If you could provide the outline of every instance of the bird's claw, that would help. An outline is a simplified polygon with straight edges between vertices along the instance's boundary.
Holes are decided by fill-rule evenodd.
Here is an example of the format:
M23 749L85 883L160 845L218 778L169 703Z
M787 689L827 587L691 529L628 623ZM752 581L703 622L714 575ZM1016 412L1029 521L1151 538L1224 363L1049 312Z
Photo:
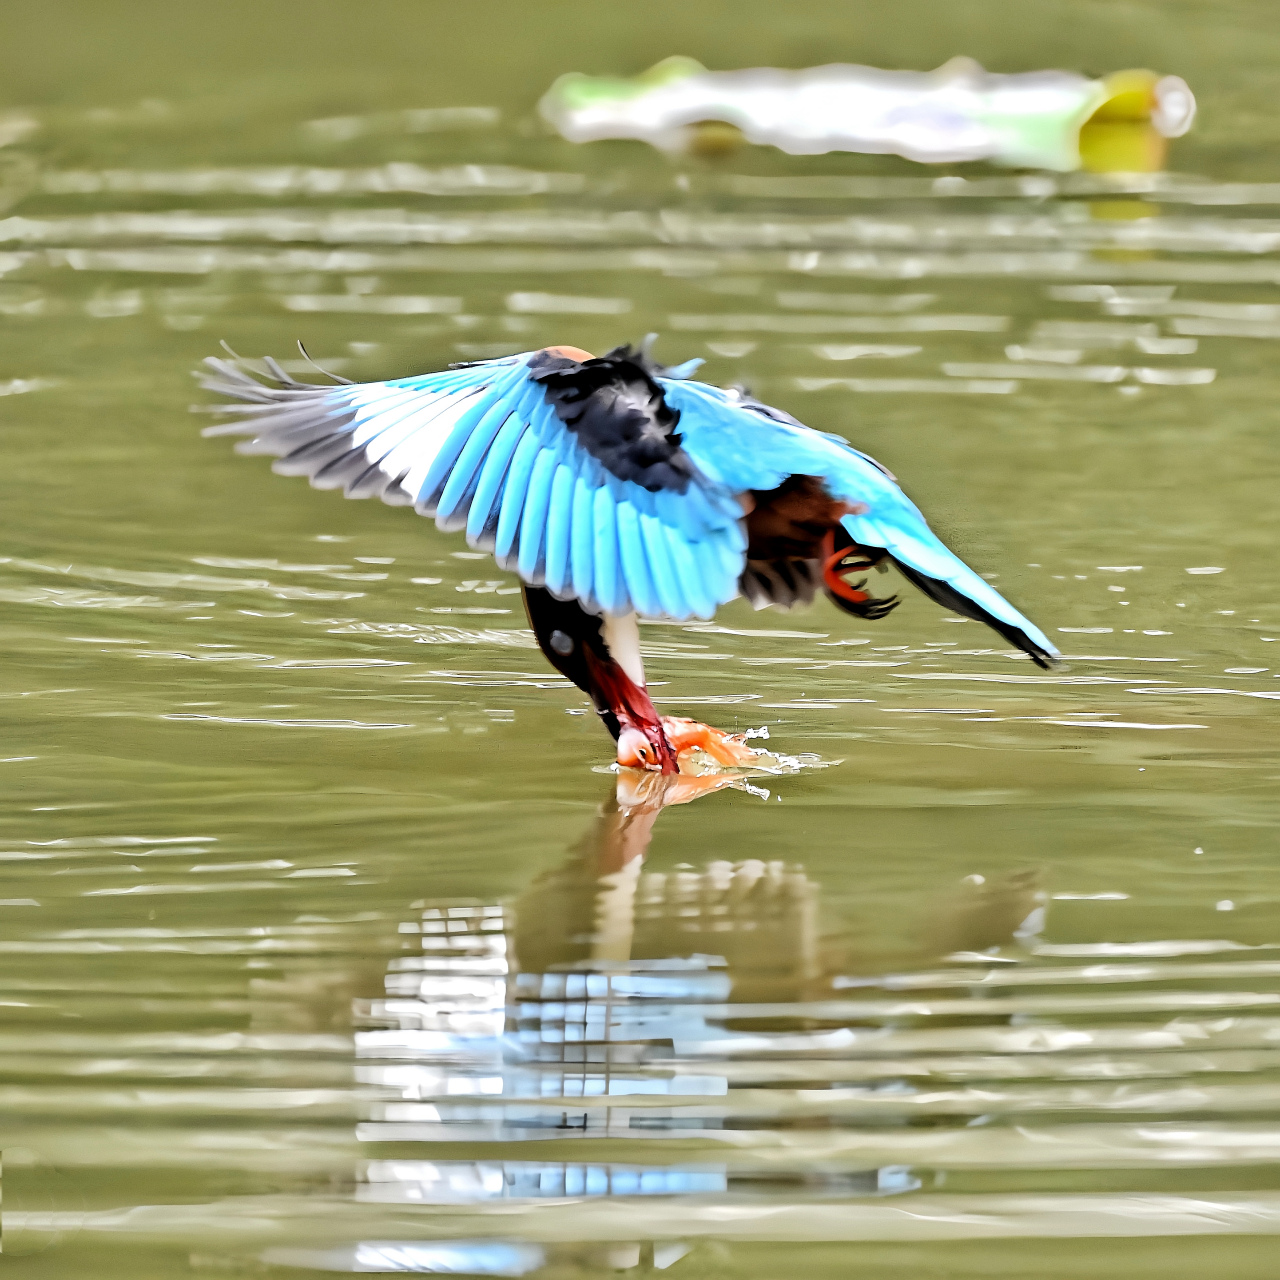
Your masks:
M682 717L661 717L662 728L678 759L683 763L694 750L700 750L723 766L732 767L750 765L763 753L747 745L747 740L741 735L730 734L703 723Z

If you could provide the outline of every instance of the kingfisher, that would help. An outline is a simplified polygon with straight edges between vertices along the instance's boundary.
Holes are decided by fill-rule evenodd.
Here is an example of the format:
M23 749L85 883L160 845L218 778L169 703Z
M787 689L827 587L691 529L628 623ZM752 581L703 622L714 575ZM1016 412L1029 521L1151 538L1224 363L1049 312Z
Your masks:
M941 542L886 468L839 436L815 430L737 387L721 388L693 379L701 359L666 368L651 357L651 337L637 348L624 344L598 357L574 346L555 346L389 381L358 383L329 374L331 385L297 381L269 357L256 377L237 359L208 358L198 375L206 389L236 402L215 407L229 418L204 431L205 436L244 435L237 452L272 456L277 474L307 477L313 487L413 508L517 576L535 640L551 665L587 694L615 742L617 765L670 775L698 750L723 766L746 765L757 755L744 738L683 717L659 716L647 691L638 620L710 621L720 606L741 595L757 608L810 604L821 590L840 609L866 621L882 618L900 601L867 592L865 572L891 566L930 599L964 617L984 622L1043 669L1059 657L1050 639Z

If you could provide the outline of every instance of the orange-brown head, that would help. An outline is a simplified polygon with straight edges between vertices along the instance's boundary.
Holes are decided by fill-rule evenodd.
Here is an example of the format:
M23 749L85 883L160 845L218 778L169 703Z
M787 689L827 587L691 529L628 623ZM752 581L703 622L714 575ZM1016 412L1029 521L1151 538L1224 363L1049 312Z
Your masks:
M579 362L583 362L594 358L591 353L573 346L552 346L544 349L548 352L568 358Z

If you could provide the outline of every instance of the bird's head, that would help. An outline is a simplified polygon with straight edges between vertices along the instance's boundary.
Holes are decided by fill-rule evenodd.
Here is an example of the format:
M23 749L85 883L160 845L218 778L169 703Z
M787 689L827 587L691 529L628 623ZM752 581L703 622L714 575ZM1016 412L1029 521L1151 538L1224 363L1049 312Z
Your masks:
M616 761L621 766L642 769L649 772L674 773L678 771L675 755L660 724L644 725L629 724L622 728L617 741Z

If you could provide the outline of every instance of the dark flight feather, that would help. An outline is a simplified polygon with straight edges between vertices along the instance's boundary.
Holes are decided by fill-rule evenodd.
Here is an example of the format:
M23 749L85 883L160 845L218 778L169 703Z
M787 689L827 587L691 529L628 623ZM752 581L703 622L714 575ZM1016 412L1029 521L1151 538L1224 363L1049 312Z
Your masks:
M661 370L642 353L623 345L598 358L582 361L548 351L538 353L529 361L530 379L540 384L557 417L575 434L585 450L621 480L634 482L651 491L686 492L695 472L676 429L680 414L668 405L653 375Z

